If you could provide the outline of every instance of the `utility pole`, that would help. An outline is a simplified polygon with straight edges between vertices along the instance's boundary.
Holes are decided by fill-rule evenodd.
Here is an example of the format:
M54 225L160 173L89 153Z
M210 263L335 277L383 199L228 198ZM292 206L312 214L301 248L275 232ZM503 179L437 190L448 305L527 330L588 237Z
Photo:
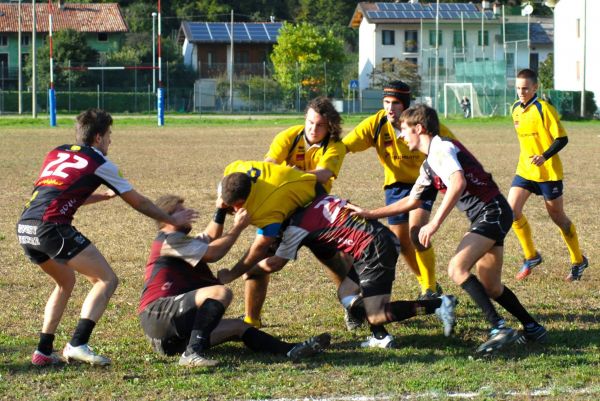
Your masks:
M32 94L32 118L37 118L37 101L36 97L37 93L36 88L36 34L36 4L35 0L32 0L32 30L31 51L32 73L32 86L31 90Z

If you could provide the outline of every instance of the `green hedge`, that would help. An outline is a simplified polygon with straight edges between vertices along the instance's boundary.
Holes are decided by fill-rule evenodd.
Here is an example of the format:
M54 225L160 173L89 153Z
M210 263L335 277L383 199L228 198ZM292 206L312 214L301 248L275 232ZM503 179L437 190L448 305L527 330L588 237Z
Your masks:
M133 93L115 92L108 92L100 93L99 99L97 92L71 92L69 97L69 92L56 92L57 107L58 113L69 111L74 112L78 112L85 109L98 106L112 113L118 113L129 112L134 113L153 112L156 107L156 97L146 92ZM3 112L18 112L18 92L14 91L5 91L0 93L0 106ZM177 90L171 90L168 97L169 103L166 110L176 109L187 108L188 97L183 94L179 94ZM48 105L47 92L38 92L37 96L38 112L47 112ZM31 112L31 93L27 92L22 92L23 112Z

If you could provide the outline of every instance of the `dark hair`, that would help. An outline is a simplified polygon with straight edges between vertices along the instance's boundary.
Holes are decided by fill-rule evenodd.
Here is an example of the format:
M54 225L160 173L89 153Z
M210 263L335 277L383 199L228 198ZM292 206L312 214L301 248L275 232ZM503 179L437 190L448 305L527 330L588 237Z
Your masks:
M305 113L310 109L312 109L317 113L327 119L328 125L328 132L329 138L335 142L339 141L342 130L341 123L342 123L342 119L339 113L335 108L329 98L322 95L311 100L306 106Z
M411 96L411 92L410 88L405 82L399 81L392 81L384 85L383 93L383 97L393 97L399 100L403 105L405 110L410 106Z
M79 144L84 144L89 146L93 145L96 134L105 135L108 131L113 122L111 115L107 112L101 109L91 108L79 114L76 119L76 139Z
M424 105L416 105L418 106L411 107L403 111L400 117L400 121L405 123L409 126L414 126L418 124L422 125L426 132L434 136L439 135L439 119L436 111L431 107Z
M535 84L538 82L537 73L534 71L530 69L523 69L517 74L517 78L527 79L531 80L531 82Z
M161 196L157 199L155 203L157 206L159 208L169 215L173 214L179 205L183 204L184 198L177 195L170 194L166 194ZM162 222L157 220L155 221L160 229L166 224Z
M246 173L233 173L224 177L221 182L221 198L228 206L232 206L237 202L241 200L245 201L250 194L252 182L251 178Z

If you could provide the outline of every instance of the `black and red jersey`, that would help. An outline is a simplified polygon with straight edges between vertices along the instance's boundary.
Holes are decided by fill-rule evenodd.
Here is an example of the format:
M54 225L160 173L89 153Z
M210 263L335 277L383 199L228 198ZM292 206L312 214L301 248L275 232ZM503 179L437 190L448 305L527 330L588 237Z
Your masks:
M480 162L459 141L434 135L431 142L428 155L420 170L420 174L411 191L411 197L424 200L431 199L431 190L437 190L444 193L449 185L451 175L457 171L462 171L466 181L466 187L456 205L458 209L466 213L469 218L476 216L480 210L497 196L500 192L490 173L486 172Z
M127 192L133 189L129 182L121 176L116 166L99 151L93 147L80 145L63 145L56 148L47 154L38 177L34 185L33 193L22 214L20 220L38 220L62 224L70 224L76 211L95 190L102 184L106 185L118 194Z
M315 199L311 204L295 213L292 217L289 225L284 232L283 239L275 255L288 259L295 259L297 251L303 244L309 247L316 246L330 246L338 250L351 255L357 260L362 258L364 252L375 237L381 234L388 229L380 224L376 224L361 217L350 215L351 211L343 206L347 202L333 195L325 195Z
M208 248L209 238L204 235L193 238L181 232L166 233L160 230L152 244L144 275L144 284L138 309L138 313L142 312L149 304L160 298L178 295L207 286L220 284L214 276L206 263L201 261Z

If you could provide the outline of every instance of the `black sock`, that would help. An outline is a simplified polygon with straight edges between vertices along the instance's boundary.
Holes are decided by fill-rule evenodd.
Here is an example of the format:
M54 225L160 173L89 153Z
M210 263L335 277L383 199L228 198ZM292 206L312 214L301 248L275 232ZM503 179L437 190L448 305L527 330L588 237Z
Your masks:
M487 295L483 286L479 280L475 276L471 274L466 281L461 284L462 287L479 307L483 312L486 318L492 327L496 327L502 319L500 315L497 312L490 299Z
M40 337L39 342L37 348L38 351L48 356L52 353L53 349L53 342L55 338L55 334L49 334L41 332L40 333Z
M286 355L294 346L295 344L288 343L280 340L272 336L253 327L250 327L245 331L241 337L242 341L247 347L256 352L261 352Z
M76 347L88 343L92 332L96 324L95 322L89 319L80 318L77 325L71 340L70 342L71 346Z
M508 287L504 286L504 289L501 295L494 300L499 304L522 323L523 326L533 323L537 323L534 318L530 315L520 302L516 296Z
M432 300L408 301L396 301L385 304L385 313L389 322L400 321L413 317L417 315L422 315L435 313L435 310L441 306L441 299L436 299Z
M210 335L220 322L225 312L225 308L222 303L208 297L197 310L186 352L200 352L210 347Z
M384 325L370 325L370 329L374 338L380 340L387 336L389 334L385 328Z

